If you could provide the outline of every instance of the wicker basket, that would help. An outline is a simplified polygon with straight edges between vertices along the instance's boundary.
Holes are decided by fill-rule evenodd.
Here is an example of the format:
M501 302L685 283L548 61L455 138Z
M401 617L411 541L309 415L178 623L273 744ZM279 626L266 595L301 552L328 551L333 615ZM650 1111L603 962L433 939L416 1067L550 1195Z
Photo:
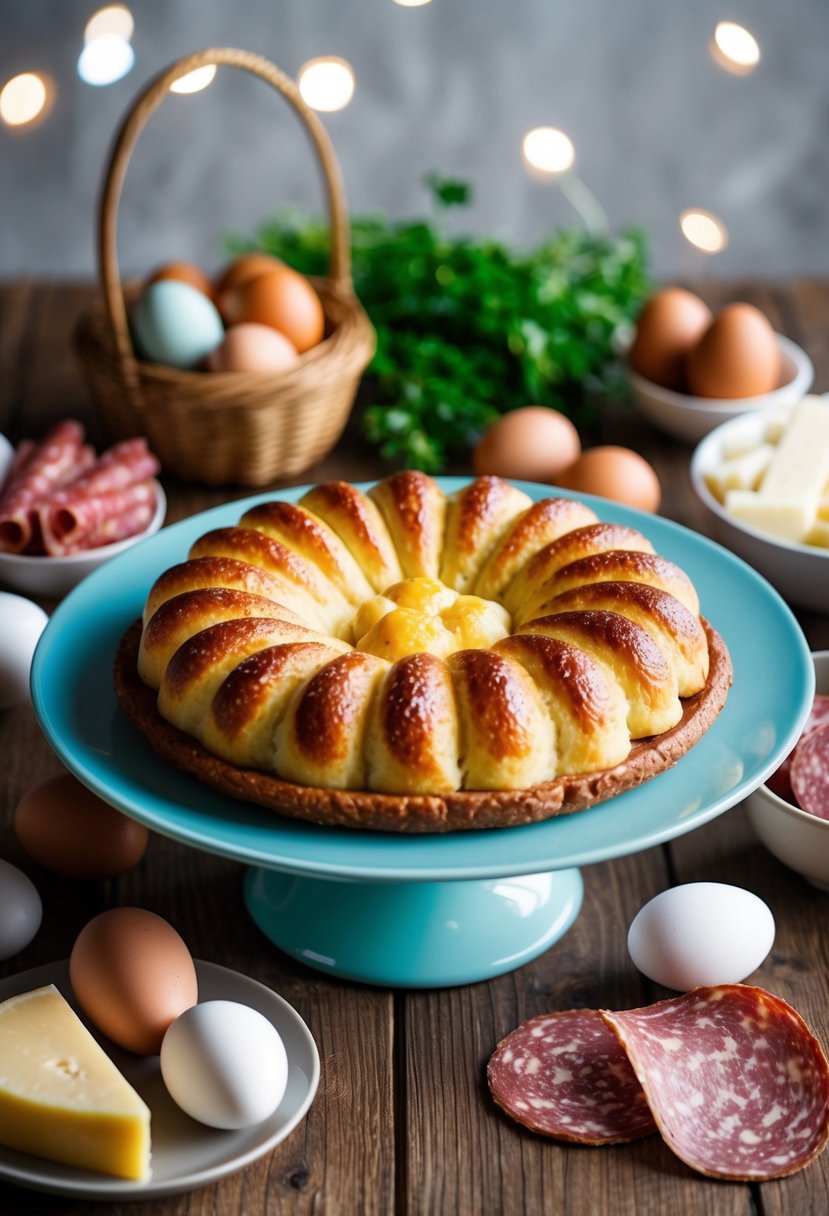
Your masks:
M258 487L280 478L297 476L331 450L344 429L362 375L375 350L375 332L355 296L351 277L348 215L338 163L325 130L314 111L305 104L295 84L270 62L252 53L231 49L209 49L181 59L154 79L129 110L114 146L105 176L99 211L98 251L102 298L80 321L75 334L75 348L86 385L105 429L114 440L143 433L166 470L184 479L210 485L237 484ZM134 353L127 318L127 301L138 289L121 283L117 262L116 222L119 199L129 159L142 128L178 78L208 63L236 67L263 78L288 100L305 124L321 167L326 189L331 235L329 277L311 279L321 299L326 319L326 337L286 371L239 373L190 372L140 361Z

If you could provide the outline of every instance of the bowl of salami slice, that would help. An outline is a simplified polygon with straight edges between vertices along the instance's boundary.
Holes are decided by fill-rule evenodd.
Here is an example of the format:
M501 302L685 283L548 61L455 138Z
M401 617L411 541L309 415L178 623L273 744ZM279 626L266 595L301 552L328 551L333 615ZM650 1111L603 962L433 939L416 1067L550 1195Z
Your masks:
M12 590L56 599L66 593L91 571L116 554L159 530L166 514L166 497L156 477L160 465L143 438L126 439L99 455L86 443L82 424L72 419L59 422L39 441L23 439L15 448L0 435L0 584Z
M816 886L829 890L829 650L813 653L816 679L816 692L812 710L797 744L779 768L746 801L750 821L762 843L783 863L801 874Z

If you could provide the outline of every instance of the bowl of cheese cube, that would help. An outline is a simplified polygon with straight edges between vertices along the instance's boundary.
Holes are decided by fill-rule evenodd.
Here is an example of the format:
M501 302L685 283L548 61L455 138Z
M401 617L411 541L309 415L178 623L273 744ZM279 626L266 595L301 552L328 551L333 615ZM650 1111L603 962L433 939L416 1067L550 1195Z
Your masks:
M806 396L794 405L758 410L723 423L702 440L694 451L691 463L691 480L715 538L754 567L792 604L829 615L829 397Z

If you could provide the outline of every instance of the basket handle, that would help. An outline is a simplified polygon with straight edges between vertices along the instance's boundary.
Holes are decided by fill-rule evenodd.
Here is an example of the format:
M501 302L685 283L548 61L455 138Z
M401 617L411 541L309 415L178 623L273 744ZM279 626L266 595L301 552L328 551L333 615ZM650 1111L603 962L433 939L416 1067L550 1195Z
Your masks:
M117 213L127 166L142 129L178 79L198 68L211 65L236 67L261 78L279 92L293 107L301 119L312 142L324 179L331 234L329 263L331 280L344 292L352 293L348 213L340 170L329 136L314 110L307 105L294 82L266 58L250 52L227 48L213 48L192 54L177 61L153 78L136 100L127 115L115 140L105 175L99 208L98 239L98 259L106 312L119 356L129 362L135 358L129 330L126 306L117 260Z

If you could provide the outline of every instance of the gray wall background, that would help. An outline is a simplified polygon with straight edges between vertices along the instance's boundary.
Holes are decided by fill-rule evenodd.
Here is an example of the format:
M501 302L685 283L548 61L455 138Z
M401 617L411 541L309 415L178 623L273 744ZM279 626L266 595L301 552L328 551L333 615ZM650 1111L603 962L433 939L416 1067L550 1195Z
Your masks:
M476 204L457 224L466 230L497 235L518 246L533 244L556 226L573 222L574 212L553 183L529 176L521 161L520 140L533 125L555 125L567 130L577 147L577 171L605 207L614 229L633 223L648 232L655 275L768 276L829 273L829 70L829 2L823 0L539 0L439 0L416 10L377 0L133 0L135 65L128 77L103 89L84 85L75 72L86 20L99 5L93 0L0 0L0 85L20 70L46 71L57 83L57 101L48 119L31 129L0 126L0 276L88 277L94 274L95 201L108 146L126 108L146 79L177 57L214 44L261 51L292 76L312 56L341 54L355 69L356 93L346 111L323 116L340 159L352 211L382 211L396 217L425 214L428 200L421 181L430 169L470 181ZM283 202L320 210L320 178L293 112L261 82L226 68L204 93L170 97L150 122L130 166L120 215L119 244L123 274L141 273L168 258L193 259L210 268L220 264L223 233L251 231ZM757 36L764 57L753 74L740 78L718 68L708 52L714 26L720 18L742 22ZM679 212L694 205L720 215L731 235L728 250L710 259L693 252L679 232Z

